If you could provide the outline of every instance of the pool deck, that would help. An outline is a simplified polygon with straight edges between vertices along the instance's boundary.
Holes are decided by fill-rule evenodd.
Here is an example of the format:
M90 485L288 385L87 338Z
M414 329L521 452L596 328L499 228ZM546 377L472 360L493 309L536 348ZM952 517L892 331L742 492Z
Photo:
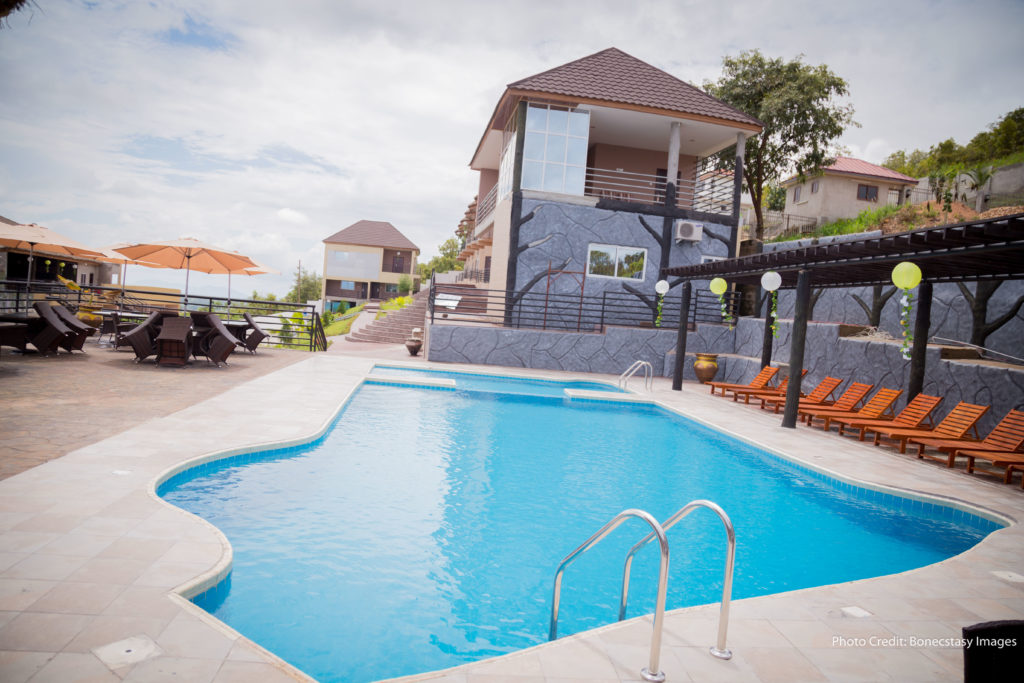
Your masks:
M230 545L213 526L156 498L152 488L162 474L192 459L264 444L302 442L318 434L373 365L375 355L391 363L397 355L360 344L349 352L313 355L166 415L151 418L0 482L0 679L6 683L54 681L277 681L310 680L178 596L208 586L230 567ZM742 681L961 680L962 647L910 644L911 639L959 638L963 626L983 621L1024 618L1024 530L1015 525L994 533L968 552L934 565L896 575L737 601L732 606L728 643L735 656L726 662L708 654L717 630L718 604L672 611L666 617L661 665L669 681ZM845 478L977 506L1012 520L1024 519L1024 491L991 480L807 428L781 429L780 417L710 395L705 387L687 382L682 392L672 392L668 380L657 378L652 396L663 405L788 457ZM469 683L591 681L637 681L648 656L650 617L608 626L503 657L407 679ZM553 372L506 370L510 373L563 379L579 376ZM444 369L503 372L507 369L443 365Z

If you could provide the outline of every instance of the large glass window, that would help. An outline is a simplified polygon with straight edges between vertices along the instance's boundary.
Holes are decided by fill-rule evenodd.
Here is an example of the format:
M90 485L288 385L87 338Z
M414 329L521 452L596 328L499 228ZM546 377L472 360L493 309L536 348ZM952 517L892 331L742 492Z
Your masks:
M571 110L536 104L530 104L527 109L522 175L522 188L578 195L583 195L585 180L587 151L589 136L589 112L585 110Z
M349 278L358 279L374 279L380 271L380 254L369 252L352 252L329 250L324 276L337 279Z
M646 261L646 248L596 244L590 244L588 252L587 274L591 276L608 277L637 280L643 281Z
M500 201L506 198L512 191L516 142L516 134L512 133L507 142L502 154L500 162L497 198Z

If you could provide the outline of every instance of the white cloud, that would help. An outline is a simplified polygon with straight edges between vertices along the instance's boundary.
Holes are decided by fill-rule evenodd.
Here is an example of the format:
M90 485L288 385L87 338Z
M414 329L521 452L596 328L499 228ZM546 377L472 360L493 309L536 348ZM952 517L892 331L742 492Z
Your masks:
M504 84L613 45L697 85L719 74L722 56L749 49L826 64L849 81L860 129L849 130L840 143L875 163L897 148L927 147L951 135L962 142L1016 106L1024 89L1024 52L1017 34L1024 23L1024 5L1014 0L969 4L946 0L931 3L703 2L671 0L562 2L523 0L514 7L467 1L388 4L372 0L307 0L301 10L273 0L153 3L47 3L43 11L15 14L3 32L0 71L4 76L4 97L0 99L0 215L53 226L86 243L175 238L186 233L243 251L283 272L251 281L262 290L286 291L297 263L321 270L321 239L360 219L389 220L429 254L451 234L476 190L476 177L466 166ZM190 26L198 26L195 41L224 39L222 50L187 44ZM133 276L184 282L178 273L153 270ZM222 278L192 280L222 291Z
M277 217L283 221L289 223L301 225L307 224L309 222L309 218L305 213L289 208L282 208L276 212Z

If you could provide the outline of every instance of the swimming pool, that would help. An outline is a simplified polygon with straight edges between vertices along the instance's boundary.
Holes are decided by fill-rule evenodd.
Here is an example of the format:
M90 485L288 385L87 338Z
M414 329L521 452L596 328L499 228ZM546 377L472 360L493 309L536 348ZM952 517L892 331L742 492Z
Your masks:
M258 643L323 681L363 681L443 668L543 642L546 638L552 576L561 558L621 509L640 506L662 520L691 499L708 498L721 504L734 520L738 542L734 596L739 598L896 572L929 564L967 549L999 525L969 514L835 483L657 407L472 390L443 391L407 386L365 385L357 391L327 435L305 446L236 457L177 475L159 487L164 498L211 521L227 535L236 551L231 579L195 598L195 602ZM569 569L563 582L561 634L615 621L624 552L647 529L628 525ZM701 510L671 532L670 608L718 600L725 540L717 519ZM644 551L635 564L628 617L652 611L657 552Z

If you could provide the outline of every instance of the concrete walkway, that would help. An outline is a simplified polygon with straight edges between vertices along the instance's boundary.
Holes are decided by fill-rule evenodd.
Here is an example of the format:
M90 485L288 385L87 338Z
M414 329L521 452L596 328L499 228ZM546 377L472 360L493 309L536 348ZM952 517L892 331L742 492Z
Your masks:
M0 482L0 679L6 683L29 681L263 681L305 680L304 676L183 599L212 585L231 568L231 546L215 527L156 498L154 485L188 461L265 444L302 443L320 432L373 365L373 357L308 353L301 360L178 411L126 426L125 430ZM959 637L961 626L982 621L1024 618L1024 533L1018 524L994 533L970 551L940 563L897 575L734 602L728 644L735 656L727 662L708 655L716 629L717 605L673 611L667 617L660 665L670 681L960 680L962 673L962 646L941 640ZM975 505L1014 521L1024 516L1024 492L1013 488L813 430L778 428L779 417L708 395L704 386L686 385L683 392L671 392L667 381L658 377L652 397L661 404L809 466L879 487L900 487L914 496L936 496L955 506ZM639 618L487 661L418 678L464 683L587 681L635 681L646 662L650 632L649 618ZM527 372L531 376L566 378L565 373Z

